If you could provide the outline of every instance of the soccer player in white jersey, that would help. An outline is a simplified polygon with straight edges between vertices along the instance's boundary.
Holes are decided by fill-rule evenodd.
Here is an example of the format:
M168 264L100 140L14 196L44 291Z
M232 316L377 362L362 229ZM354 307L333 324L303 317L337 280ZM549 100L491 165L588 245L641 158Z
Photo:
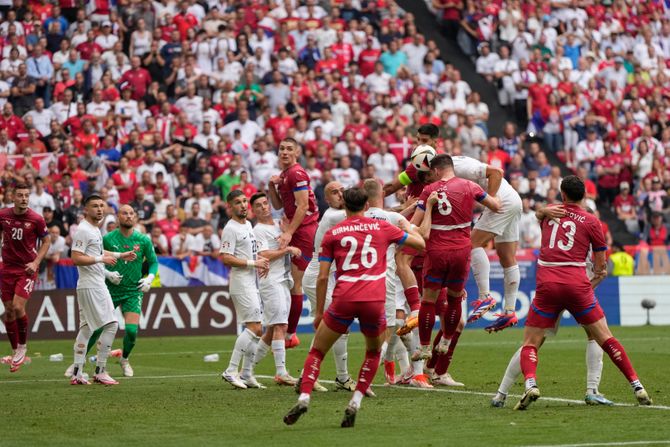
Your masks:
M603 350L584 326L588 339L586 351L586 359L587 373L585 401L588 405L613 405L613 403L598 391L602 375L603 365ZM506 398L510 389L522 373L520 359L522 347L520 347L511 358L497 392L491 401L491 406L501 408L505 405ZM563 205L552 207L541 208L536 211L536 216L540 221L544 219L559 219L565 216L565 209ZM594 276L594 265L592 261L592 253L588 253L586 271L590 281ZM560 318L554 328L546 330L546 337L557 335L560 323ZM592 214L592 210L586 209Z
M258 245L259 255L269 260L269 270L267 276L259 278L259 289L263 310L263 317L266 330L258 344L254 362L258 364L267 354L271 350L273 354L276 370L274 381L279 385L293 386L298 381L290 375L286 367L286 358L285 337L288 324L288 318L291 301L290 291L293 286L293 282L291 274L291 256L301 256L301 251L295 247L289 246L280 250L278 239L282 232L279 223L272 218L270 205L267 196L263 193L257 193L252 196L250 200L251 207L257 219L257 223L253 229Z
M397 292L396 287L397 283L396 263L395 259L396 253L396 243L388 247L387 256L386 285L386 296L385 309L387 325L385 340L381 350L381 358L384 363L384 372L387 383L395 385L395 364L394 360L397 350L398 359L403 373L407 372L410 366L407 351L402 343L397 343L400 339L395 330L397 325L401 320L396 319L396 298ZM363 188L368 196L368 208L365 212L365 216L374 219L386 221L397 227L404 228L409 226L408 220L399 213L383 209L384 198L381 184L375 179L366 179L363 184Z
M243 389L250 388L265 388L253 376L254 358L262 332L261 317L261 302L258 289L258 278L268 275L269 260L258 255L258 244L251 223L247 221L248 200L241 190L230 191L226 199L231 211L231 218L222 230L220 251L222 262L231 269L229 292L235 308L237 323L245 326L244 331L238 336L227 368L222 374L222 378L235 387ZM239 371L239 365L244 358L244 363L241 375Z
M77 266L79 276L77 284L77 299L79 310L80 325L74 346L74 368L70 383L74 385L86 385L90 384L83 374L83 368L86 357L86 350L88 341L95 330L103 328L99 339L94 382L106 385L115 385L119 383L106 372L106 362L118 327L118 323L114 314L114 307L111 296L105 285L105 277L114 283L120 283L122 276L117 272L107 271L103 264L114 265L118 259L132 261L137 257L133 250L122 253L103 250L102 236L98 226L104 217L106 202L99 196L94 194L87 197L84 202L84 219L79 225L73 237L72 254L73 263Z
M345 219L343 195L344 188L342 184L332 180L324 188L325 199L329 206L322 216L316 231L314 241L314 251L303 278L302 287L310 302L312 317L316 308L316 286L320 265L318 258L318 251L325 233L331 228ZM336 388L354 392L356 384L348 372L348 353L347 346L349 333L344 333L335 343L332 349L336 367L336 373L335 384ZM327 288L326 301L326 308L330 305L335 284L335 267L332 266ZM318 391L327 391L317 382L314 387Z

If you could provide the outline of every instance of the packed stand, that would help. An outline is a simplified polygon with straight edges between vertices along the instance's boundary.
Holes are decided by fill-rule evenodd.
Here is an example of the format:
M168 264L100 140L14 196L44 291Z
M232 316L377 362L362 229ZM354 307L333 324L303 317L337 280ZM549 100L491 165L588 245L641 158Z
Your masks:
M432 4L445 27L456 37L462 50L473 58L478 73L497 87L499 104L512 110L522 130L542 137L543 149L557 154L571 169L595 183L593 195L601 205L610 207L631 234L638 235L651 245L666 245L670 202L667 196L670 178L667 168L670 145L670 130L667 126L670 95L667 85L670 63L670 14L664 2L586 1L565 0L488 2L449 0L433 0Z

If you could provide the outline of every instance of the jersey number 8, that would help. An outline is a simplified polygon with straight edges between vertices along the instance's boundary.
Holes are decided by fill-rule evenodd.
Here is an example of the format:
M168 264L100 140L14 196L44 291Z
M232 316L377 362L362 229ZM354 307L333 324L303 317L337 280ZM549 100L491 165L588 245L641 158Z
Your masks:
M351 245L342 266L343 271L358 269L359 265L356 263L352 263L353 257L358 248L358 242L353 236L347 236L341 239L341 246L344 247ZM377 251L372 247L370 246L372 239L372 235L367 235L364 242L360 255L361 262L365 268L370 268L376 264L378 257Z
M452 213L452 206L447 196L446 192L441 191L437 193L438 197L438 203L437 201L438 208L437 208L439 213L446 216Z

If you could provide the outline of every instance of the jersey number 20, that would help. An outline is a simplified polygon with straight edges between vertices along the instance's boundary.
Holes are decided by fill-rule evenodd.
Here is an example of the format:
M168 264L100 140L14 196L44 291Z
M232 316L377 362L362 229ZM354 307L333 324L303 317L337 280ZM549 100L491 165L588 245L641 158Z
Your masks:
M347 236L341 239L341 246L344 247L351 245L342 266L342 270L352 270L360 268L358 264L352 262L354 254L355 254L358 248L358 242L353 236ZM372 235L367 235L360 253L361 262L365 268L370 268L377 263L378 256L377 252L374 248L370 246L372 239Z
M23 238L23 228L12 228L11 231L11 238L14 240L22 240Z
M576 224L571 221L565 221L561 224L553 220L549 220L548 224L552 227L552 231L550 236L549 247L551 249L555 248L556 242L556 238L559 225L565 230L566 230L565 235L568 243L565 243L561 240L559 240L557 245L559 249L565 251L569 251L573 247L574 243L574 237L576 230Z

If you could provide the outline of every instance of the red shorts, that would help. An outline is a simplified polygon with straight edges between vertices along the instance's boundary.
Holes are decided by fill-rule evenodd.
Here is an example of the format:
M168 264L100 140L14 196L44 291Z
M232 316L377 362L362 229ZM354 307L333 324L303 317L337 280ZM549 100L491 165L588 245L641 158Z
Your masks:
M355 318L358 318L361 332L368 337L376 337L383 333L386 329L385 302L381 301L368 302L366 301L357 301L353 302L342 299L338 299L333 301L327 309L324 315L323 322L332 330L341 334L345 334Z
M553 328L564 310L568 310L579 324L588 325L596 322L605 316L603 311L594 294L593 290L589 284L572 284L550 283L539 283L526 320L526 326L548 329Z
M301 256L292 258L292 263L297 266L300 271L305 271L312 258L312 254L314 253L314 241L316 232L318 225L316 221L305 226L301 226L293 235L289 245L301 249Z
M425 256L423 271L424 283L424 287L431 290L439 290L445 287L454 292L461 292L464 288L469 275L471 246L462 248L449 250L444 252L430 252Z
M37 274L29 275L24 271L11 271L3 270L0 275L0 295L3 302L12 301L15 295L17 295L25 299L29 299L34 288L37 277Z

